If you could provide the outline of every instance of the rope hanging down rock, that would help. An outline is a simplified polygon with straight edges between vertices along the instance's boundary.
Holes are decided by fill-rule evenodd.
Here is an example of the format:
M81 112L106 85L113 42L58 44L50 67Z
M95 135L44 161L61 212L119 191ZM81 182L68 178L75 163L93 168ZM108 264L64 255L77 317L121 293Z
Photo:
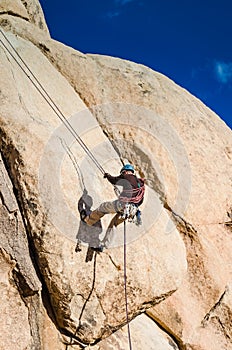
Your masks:
M9 54L38 91L68 130L97 167L102 174L105 174L105 171L96 158L72 126L63 113L50 96L23 59L19 54L10 41L4 33L0 27L1 33L6 42L0 39L0 42L3 47ZM129 349L132 350L132 347L130 331L128 311L127 283L126 264L126 219L124 222L124 286L125 296L126 314L126 318L128 330ZM9 45L9 49L6 44L7 43ZM12 54L11 49L13 52Z
M16 50L2 30L1 28L0 31L1 33L8 45L10 46L10 50L1 38L0 40L1 44L10 55L24 73L28 78L40 94L45 100L49 105L61 121L69 131L82 148L88 155L103 175L105 172L103 168L97 160L86 144L85 144L66 117L50 96L46 90L36 77L23 59ZM14 54L10 51L13 50Z
M132 346L131 337L129 321L128 304L127 286L127 273L126 268L127 264L126 257L127 256L126 251L126 219L124 222L124 288L125 298L126 316L127 327L128 333L128 337L129 349L132 350Z

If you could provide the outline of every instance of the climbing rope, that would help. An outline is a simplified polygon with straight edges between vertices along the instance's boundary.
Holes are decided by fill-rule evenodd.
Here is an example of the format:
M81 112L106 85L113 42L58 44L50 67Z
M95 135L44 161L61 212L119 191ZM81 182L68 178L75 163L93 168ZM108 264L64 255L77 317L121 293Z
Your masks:
M88 155L103 175L105 172L103 168L90 150L77 133L71 124L67 119L63 113L50 96L47 92L43 86L36 77L23 59L16 50L2 30L1 28L0 31L8 45L10 46L10 50L4 42L0 39L1 44L10 55L24 73L28 78L40 94L46 101L61 121L69 131L82 148ZM14 54L10 51L13 50ZM14 53L16 56L15 58Z
M126 219L124 222L124 287L125 299L126 317L127 327L128 333L128 337L129 349L132 350L132 346L131 337L129 321L128 304L127 286L127 273L126 268L127 264L126 257L127 256L126 251Z
M85 188L86 189L83 175L79 165L78 164L77 160L71 149L67 144L61 137L60 139L61 143L72 163L79 179L79 182L81 186L82 191L84 192Z
M34 86L36 89L45 100L61 121L69 131L78 143L90 158L103 175L105 172L103 168L97 160L93 154L77 133L58 106L56 104L36 77L23 59L16 50L0 27L0 31L7 44L9 45L9 49L2 39L0 39L0 42L3 47L9 54ZM126 221L124 221L124 283L125 299L126 313L126 317L128 332L129 349L132 350L132 345L131 340L129 320L128 309L127 284L126 261ZM10 51L13 50L14 54Z

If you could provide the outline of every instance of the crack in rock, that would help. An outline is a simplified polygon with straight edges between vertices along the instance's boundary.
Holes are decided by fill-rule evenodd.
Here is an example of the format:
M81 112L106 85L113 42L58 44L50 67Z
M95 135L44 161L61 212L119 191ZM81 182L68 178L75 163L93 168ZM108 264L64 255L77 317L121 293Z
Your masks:
M219 300L218 301L210 310L205 316L202 322L202 325L206 325L205 324L210 318L214 311L220 306L225 295L228 290L228 288L226 287L224 292L222 294Z
M192 240L194 239L194 235L197 234L197 230L193 227L193 225L185 220L182 216L177 213L170 207L166 201L164 203L164 208L168 210L172 215L174 219L177 223L177 224L181 224L186 229L185 234L188 234L189 238Z
M29 19L28 18L21 15L10 10L8 11L2 11L1 10L0 15L9 15L11 16L20 18L27 21L28 23L29 21Z

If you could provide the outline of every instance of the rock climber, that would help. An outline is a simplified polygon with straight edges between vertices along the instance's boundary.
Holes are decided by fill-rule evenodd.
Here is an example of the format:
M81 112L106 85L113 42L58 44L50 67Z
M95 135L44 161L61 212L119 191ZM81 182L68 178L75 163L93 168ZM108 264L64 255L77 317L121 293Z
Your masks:
M86 223L91 226L97 222L106 214L112 213L116 213L109 226L110 229L114 226L117 226L121 223L131 215L136 215L138 225L141 224L140 212L138 208L143 202L145 188L144 183L144 179L138 178L136 177L135 172L133 165L129 164L125 164L122 168L119 176L112 176L108 173L105 173L104 176L111 184L122 187L122 190L120 194L118 199L113 201L103 202L98 208L91 212L87 212L86 210L82 210L80 214L82 220ZM125 214L125 208L128 204L132 206L135 210L131 212L130 210ZM130 214L133 212L135 214Z

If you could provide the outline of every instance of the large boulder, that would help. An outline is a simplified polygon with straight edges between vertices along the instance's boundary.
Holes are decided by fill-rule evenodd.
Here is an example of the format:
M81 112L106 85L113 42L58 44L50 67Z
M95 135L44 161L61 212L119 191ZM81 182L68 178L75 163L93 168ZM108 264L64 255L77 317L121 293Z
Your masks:
M123 266L122 227L117 229L111 249L100 257L94 255L91 263L85 263L88 246L78 255L74 252L77 230L80 236L85 229L78 218L77 202L82 196L82 185L68 156L70 151L75 155L75 161L82 175L85 187L91 196L95 206L107 198L113 198L112 185L105 186L105 181L93 162L77 143L72 146L75 140L69 134L64 125L27 77L11 59L3 54L1 58L2 70L1 148L16 189L30 237L36 250L36 261L48 289L50 300L59 328L79 338L82 342L91 343L110 334L125 323L125 313L123 293ZM144 227L138 228L132 224L127 226L128 252L128 298L130 319L169 296L178 288L186 271L185 247L177 230L173 226L171 235L166 234L166 228L170 220L155 192L148 187L146 200L144 206ZM116 172L121 166L118 155L99 127L93 116L73 89L36 47L29 43L12 35L7 34L8 38L21 53L24 60L34 62L30 68L43 86L46 86L46 93L53 97L53 102L61 107L63 115L69 116L69 122L75 129L99 160L99 164L105 164L109 172ZM104 235L110 220L106 218L98 235ZM95 243L91 241L93 234L90 230L88 243L90 247ZM10 87L11 95L6 92Z
M70 59L67 51L62 49L63 55L60 54L60 48L57 44L46 54L79 93L97 119L122 159L127 159L136 164L148 180L151 187L159 196L165 207L170 213L185 243L187 250L188 272L185 281L175 294L148 312L179 340L182 345L207 348L204 335L209 334L207 339L214 339L213 335L222 323L224 328L231 328L228 319L219 319L206 329L204 320L209 311L218 303L231 280L231 198L232 144L231 131L220 118L200 101L165 77L143 66L113 58L94 55L87 55L84 60L78 53ZM223 330L218 337L221 341L221 345L228 349L231 345ZM218 347L219 339L213 346ZM91 82L88 78L91 71ZM74 69L69 68L74 63ZM185 307L191 305L190 309Z
M90 344L97 349L120 349L127 344L124 288L125 276L124 268L127 267L128 316L131 321L132 339L137 348L164 349L176 348L198 350L231 349L231 195L232 145L231 130L211 111L197 99L166 77L144 66L114 58L95 55L85 55L51 39L48 32L39 3L34 1L2 2L0 21L5 38L1 36L6 46L10 42L30 68L23 66L24 72L7 51L0 50L1 77L0 144L4 165L1 175L2 249L2 270L13 276L0 288L14 294L14 299L25 298L15 318L9 312L4 316L20 328L19 319L30 315L19 348L53 349L54 345L59 350ZM137 173L146 177L146 196L142 207L143 227L137 227L131 223L126 224L126 267L124 259L124 239L123 224L112 231L109 249L99 255L91 248L97 246L107 230L111 217L104 217L101 224L91 228L80 221L78 212L85 203L94 208L103 201L115 198L112 186L102 177L104 170L116 175L124 161L135 163ZM8 347L14 347L13 339L8 337ZM14 232L15 222L20 229ZM140 333L146 340L140 342ZM12 231L16 242L12 244ZM159 324L163 331L156 329ZM6 297L6 306L10 302Z

